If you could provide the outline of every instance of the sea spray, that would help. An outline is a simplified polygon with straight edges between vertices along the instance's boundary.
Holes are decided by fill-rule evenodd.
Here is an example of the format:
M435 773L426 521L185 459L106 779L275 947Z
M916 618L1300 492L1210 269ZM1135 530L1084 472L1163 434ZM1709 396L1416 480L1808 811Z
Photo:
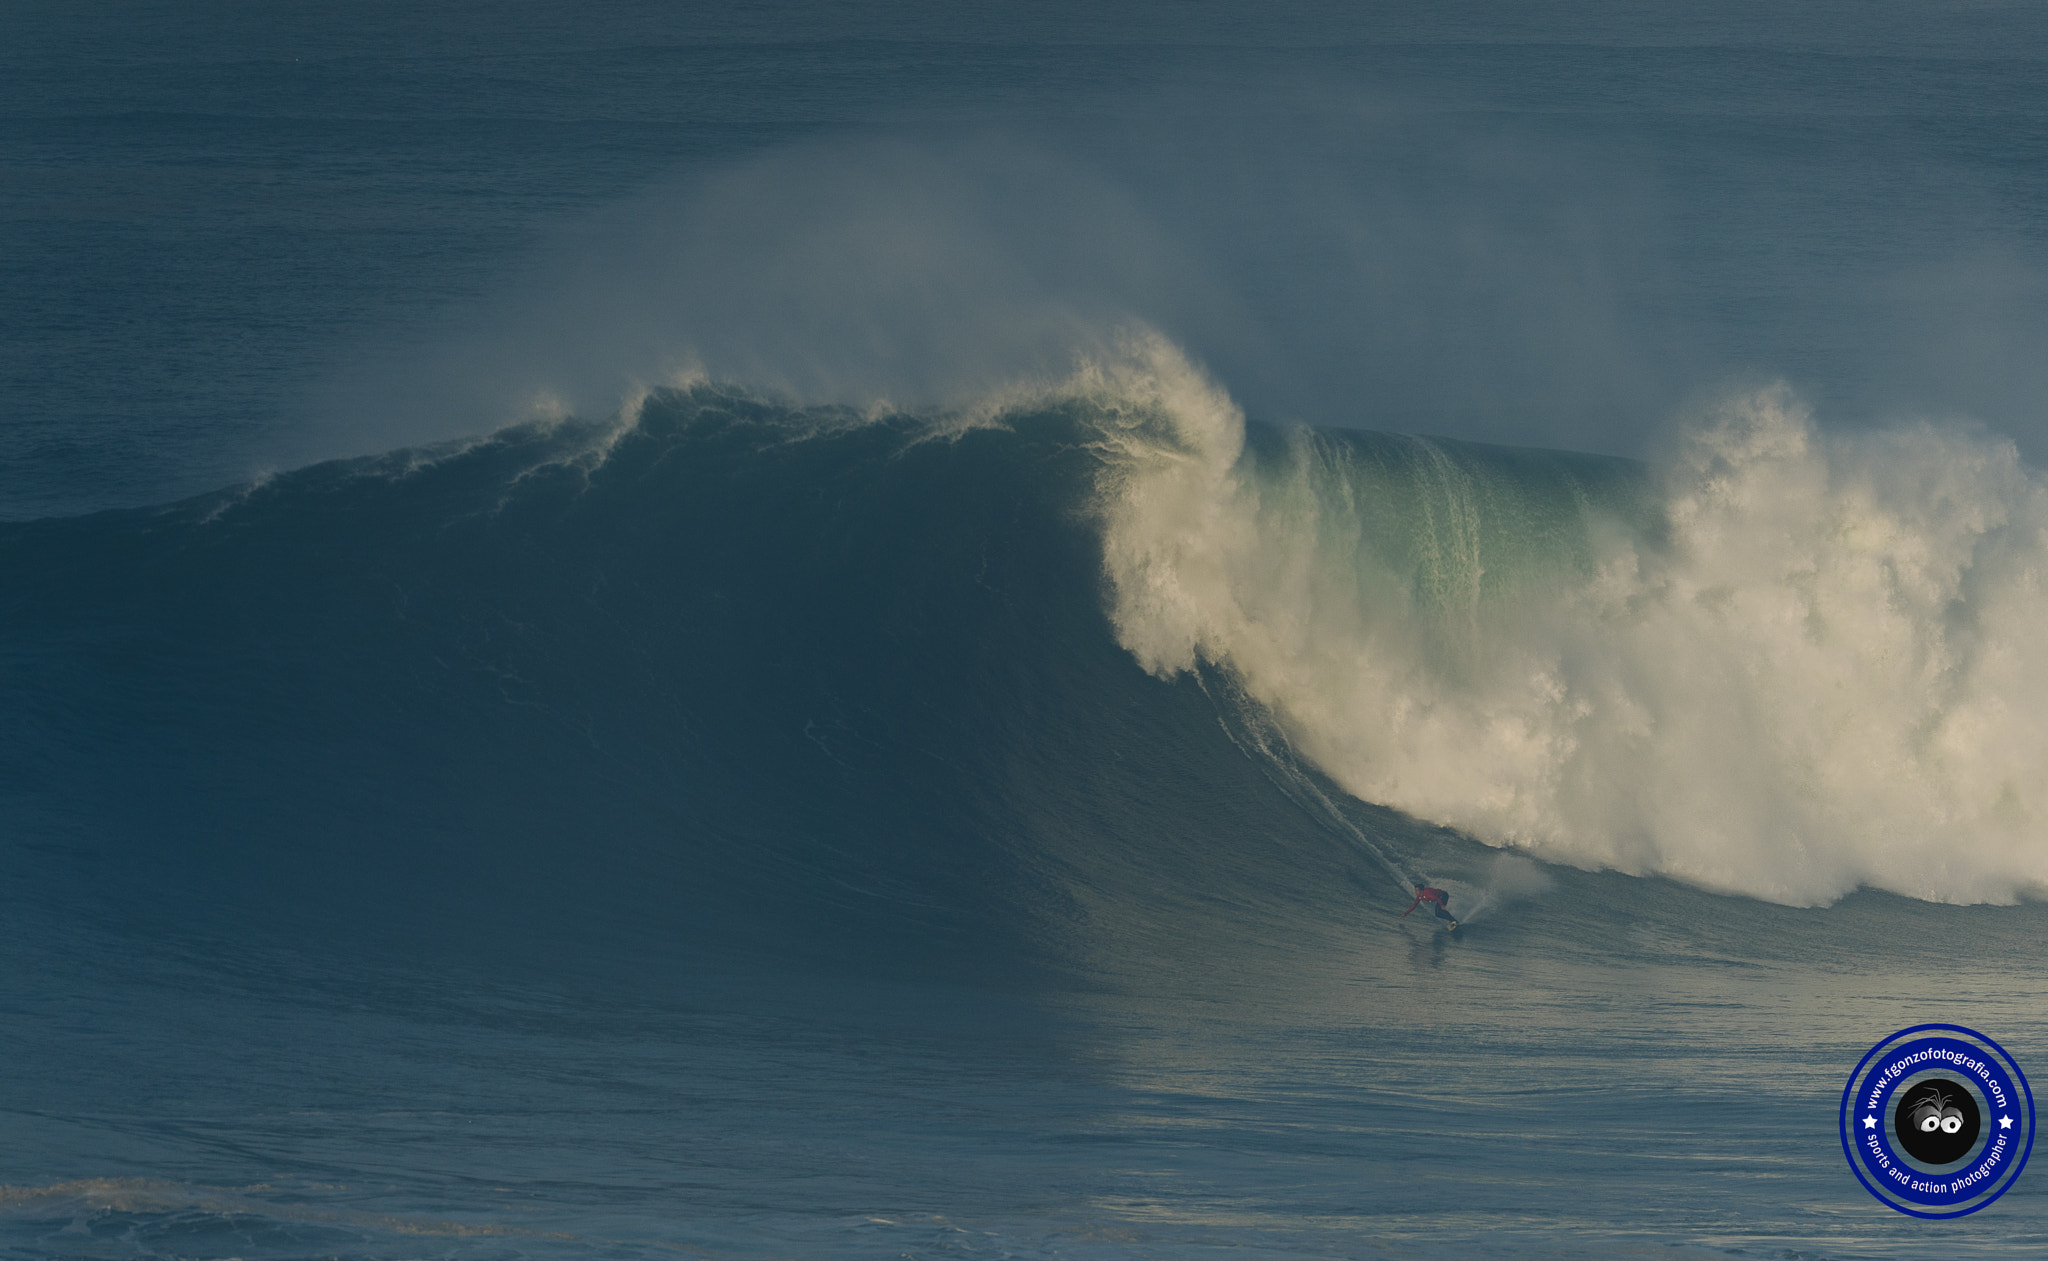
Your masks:
M1959 425L1914 424L1876 432L1827 434L1784 387L1733 396L1695 418L1671 457L1656 468L1382 435L1248 429L1220 387L1159 343L1140 344L1120 372L1150 379L1106 412L1098 502L1109 609L1120 644L1162 678L1212 664L1235 676L1245 700L1271 711L1290 745L1349 792L1547 859L1678 879L1791 904L1824 903L1865 884L1931 900L2008 902L2048 883L2048 794L2035 771L2048 757L2048 667L2035 628L2048 620L2048 495L2009 443ZM1075 387L1090 398L1116 373L1098 369Z

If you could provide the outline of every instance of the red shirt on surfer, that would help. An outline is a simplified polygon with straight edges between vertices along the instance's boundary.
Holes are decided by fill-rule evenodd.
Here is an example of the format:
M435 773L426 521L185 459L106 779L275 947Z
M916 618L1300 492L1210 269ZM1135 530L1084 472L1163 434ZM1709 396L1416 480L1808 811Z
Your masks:
M1435 916L1448 922L1450 929L1456 929L1460 922L1448 913L1448 893L1440 888L1417 885L1415 899L1399 918L1404 918L1424 901L1430 903Z

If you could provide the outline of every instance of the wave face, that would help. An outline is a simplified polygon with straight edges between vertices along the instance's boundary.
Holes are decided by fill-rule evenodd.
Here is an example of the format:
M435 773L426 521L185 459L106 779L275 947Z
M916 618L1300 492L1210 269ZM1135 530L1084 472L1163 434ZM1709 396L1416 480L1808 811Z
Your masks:
M1154 674L1171 675L1210 661L1232 672L1304 755L1352 794L1567 864L1667 875L1707 888L1810 906L1867 885L1939 902L2007 902L2048 882L2048 787L2035 771L2048 757L2048 668L2033 632L2048 616L2048 496L2009 444L1964 429L1927 426L1828 437L1781 387L1734 398L1699 418L1661 467L1372 434L1296 431L1246 437L1243 424L1220 397L1177 411L1164 435L1127 442L1103 513L1117 637Z
M1551 859L1809 905L1866 884L1934 901L2009 901L2048 882L2041 654L2048 501L2009 447L1967 432L1927 427L1827 438L1780 392L1739 398L1692 429L1666 466L1383 435L1249 426L1227 396L1163 341L1140 337L1063 382L999 392L941 415L792 407L702 383L650 395L611 422L532 425L459 446L321 466L173 507L8 527L4 792L31 901L54 906L119 894L136 922L323 924L512 954L579 933L637 933L976 976L1115 923L1169 951L1228 895L1241 923L1344 922L1357 906L1359 845L1380 898L1429 843L1416 819Z
M653 397L620 422L528 426L462 446L317 467L174 507L12 527L0 536L11 569L4 792L48 884L76 900L129 890L124 912L182 925L272 921L292 941L322 922L409 946L421 937L473 942L492 953L619 931L870 961L1003 958L1042 881L1010 855L1058 802L1013 765L1027 714L1019 689L1057 701L1061 642L1094 647L1083 676L1117 669L1143 685L1103 631L1085 532L1058 500L1086 478L1060 475L1044 422L1033 440L994 431L955 442L923 419L777 407L733 391L697 388Z

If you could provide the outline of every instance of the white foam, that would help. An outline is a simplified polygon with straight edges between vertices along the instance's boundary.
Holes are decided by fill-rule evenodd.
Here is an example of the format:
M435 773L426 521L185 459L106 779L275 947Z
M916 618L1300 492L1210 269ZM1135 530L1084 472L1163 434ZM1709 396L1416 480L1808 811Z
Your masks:
M1121 362L1091 367L1072 387L1109 405L1099 503L1112 618L1121 642L1150 671L1167 677L1206 660L1233 672L1300 751L1352 794L1558 861L1653 874L1792 904L1821 904L1863 884L1942 902L2008 902L2048 883L2048 495L2007 442L1961 426L1914 425L1877 433L1824 434L1783 387L1732 397L1700 417L1655 479L1669 528L1663 537L1588 519L1592 567L1486 593L1488 503L1447 464L1423 498L1435 518L1418 524L1432 588L1426 601L1384 574L1366 527L1371 489L1305 433L1279 459L1246 455L1243 419L1227 397L1161 340L1134 338Z

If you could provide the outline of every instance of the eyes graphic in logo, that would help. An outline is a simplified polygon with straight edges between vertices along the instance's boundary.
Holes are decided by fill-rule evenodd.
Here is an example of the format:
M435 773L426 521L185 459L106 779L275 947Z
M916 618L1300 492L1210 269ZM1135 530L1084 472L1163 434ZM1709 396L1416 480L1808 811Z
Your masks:
M1901 1093L1894 1117L1894 1131L1902 1148L1917 1161L1936 1166L1952 1164L1968 1155L1979 1133L1980 1113L1974 1096L1961 1083L1945 1078L1930 1078Z
M1911 1110L1910 1117L1914 1128L1924 1133L1940 1132L1953 1135L1959 1132L1964 1124L1961 1111L1950 1103L1949 1098L1938 1090L1932 1090Z

